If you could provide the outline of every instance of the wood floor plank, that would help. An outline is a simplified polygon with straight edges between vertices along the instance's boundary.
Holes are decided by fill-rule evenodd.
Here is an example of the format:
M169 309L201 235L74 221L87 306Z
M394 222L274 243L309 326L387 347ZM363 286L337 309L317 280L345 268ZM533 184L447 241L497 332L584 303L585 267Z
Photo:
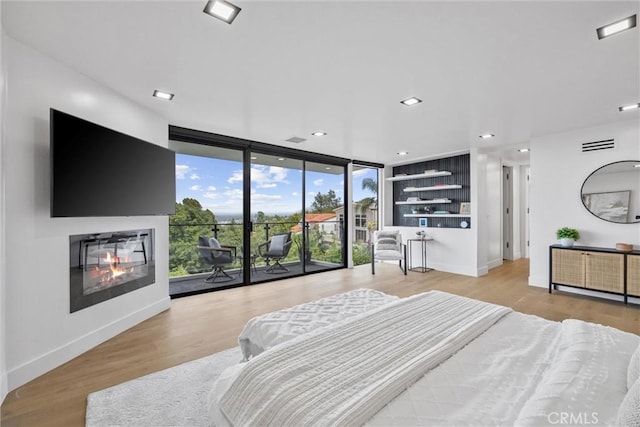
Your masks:
M246 322L254 316L349 290L366 287L403 297L434 289L508 306L525 313L533 314L556 321L572 318L601 323L640 335L640 307L559 292L549 295L546 289L527 286L529 265L527 260L517 260L493 269L486 276L475 278L434 271L426 273L411 272L403 277L396 265L380 265L376 267L376 276L370 274L370 266L362 266L240 288L232 289L173 300L170 309L143 322L31 382L9 393L1 408L1 423L2 427L17 426L83 426L85 422L86 398L88 393L236 346L239 333Z

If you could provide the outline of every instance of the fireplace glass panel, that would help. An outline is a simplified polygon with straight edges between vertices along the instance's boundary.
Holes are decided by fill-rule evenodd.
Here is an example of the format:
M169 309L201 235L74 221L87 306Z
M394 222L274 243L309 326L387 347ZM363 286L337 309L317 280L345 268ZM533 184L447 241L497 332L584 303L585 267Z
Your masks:
M73 312L154 283L155 279L154 229L144 229L112 232L104 232L85 235L78 235L70 236L70 311Z

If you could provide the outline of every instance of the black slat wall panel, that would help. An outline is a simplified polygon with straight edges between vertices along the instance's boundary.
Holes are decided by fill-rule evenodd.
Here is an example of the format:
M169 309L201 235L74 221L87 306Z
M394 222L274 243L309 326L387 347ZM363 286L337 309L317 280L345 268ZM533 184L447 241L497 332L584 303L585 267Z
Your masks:
M405 219L404 214L410 214L415 207L428 207L434 210L447 210L453 214L459 214L461 202L470 202L470 154L449 157L393 167L393 177L402 174L411 175L423 173L427 170L449 171L453 174L448 176L412 179L393 182L393 198L394 202L393 221L393 226L419 226L419 218L409 217ZM427 222L428 227L459 228L462 220L466 221L471 228L470 217L428 217ZM449 198L453 203L447 204L396 205L394 201L406 201L408 197L417 197L425 199ZM462 189L454 189L411 192L404 192L403 189L407 187L430 187L438 184L461 185Z

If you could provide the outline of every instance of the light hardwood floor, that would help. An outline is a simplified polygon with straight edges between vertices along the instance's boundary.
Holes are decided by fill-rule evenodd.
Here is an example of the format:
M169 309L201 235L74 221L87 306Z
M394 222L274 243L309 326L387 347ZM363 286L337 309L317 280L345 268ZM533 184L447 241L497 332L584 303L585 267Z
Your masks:
M370 266L363 266L252 286L221 291L174 300L170 309L128 330L54 370L11 392L1 406L1 423L2 427L17 426L82 426L85 422L86 397L88 393L217 352L237 345L237 337L245 323L253 316L349 290L365 287L400 296L407 296L433 289L437 289L511 307L518 311L537 315L552 320L574 318L605 324L640 335L640 307L593 298L560 293L548 294L546 289L527 286L529 263L525 260L518 260L493 269L487 276L475 278L433 271L426 273L411 272L405 278L395 265L378 265L375 276L371 275Z

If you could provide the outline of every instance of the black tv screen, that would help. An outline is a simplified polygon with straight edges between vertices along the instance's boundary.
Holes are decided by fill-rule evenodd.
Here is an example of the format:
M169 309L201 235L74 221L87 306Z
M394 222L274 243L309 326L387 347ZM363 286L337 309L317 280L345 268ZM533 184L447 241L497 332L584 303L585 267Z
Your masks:
M165 148L56 110L50 109L51 200L51 217L62 217L166 215L175 214L175 152Z

